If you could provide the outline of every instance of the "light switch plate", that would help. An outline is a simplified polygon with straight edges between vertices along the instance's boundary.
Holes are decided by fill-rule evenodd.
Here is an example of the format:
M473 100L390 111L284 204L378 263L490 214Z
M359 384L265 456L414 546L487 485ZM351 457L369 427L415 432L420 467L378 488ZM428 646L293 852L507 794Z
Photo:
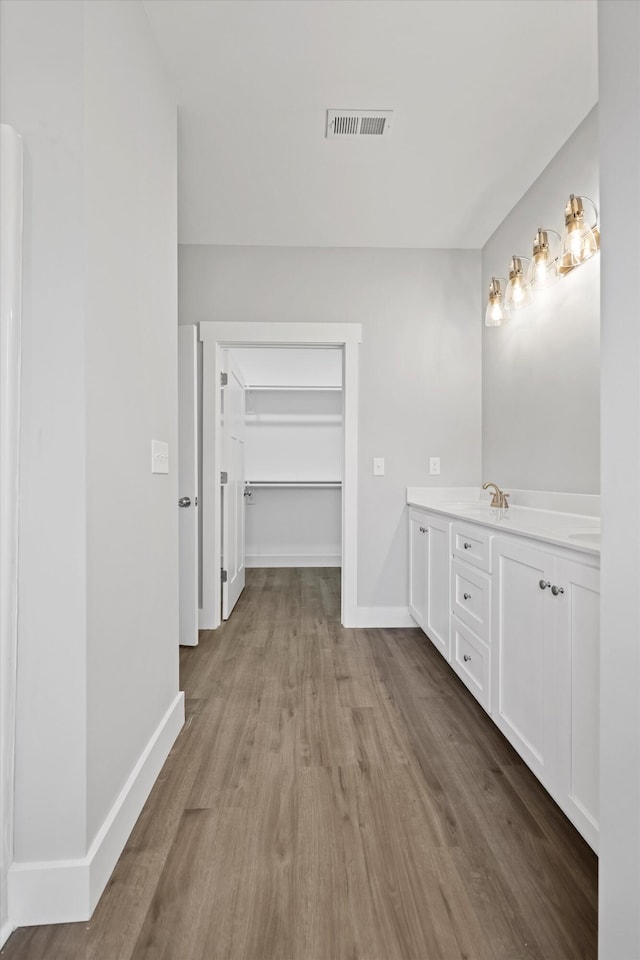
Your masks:
M430 475L440 475L440 457L431 457L429 461L429 465Z
M385 472L385 463L384 458L373 458L373 476L384 476Z
M151 472L155 474L169 474L169 447L167 442L156 440L152 440L151 447Z

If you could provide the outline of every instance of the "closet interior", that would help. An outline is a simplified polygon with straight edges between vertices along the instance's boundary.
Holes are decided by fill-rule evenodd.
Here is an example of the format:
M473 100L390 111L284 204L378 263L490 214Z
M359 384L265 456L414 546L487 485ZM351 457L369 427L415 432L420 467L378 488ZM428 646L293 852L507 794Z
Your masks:
M309 566L341 566L343 402L342 350L338 348L262 348L234 348L229 352L243 376L246 390L245 458L245 563L247 567Z

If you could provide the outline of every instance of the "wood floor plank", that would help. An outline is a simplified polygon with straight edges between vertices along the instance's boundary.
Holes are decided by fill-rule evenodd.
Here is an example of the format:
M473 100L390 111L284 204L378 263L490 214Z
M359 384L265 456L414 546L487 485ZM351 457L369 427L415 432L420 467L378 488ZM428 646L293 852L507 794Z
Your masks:
M247 585L230 619L219 630L201 632L199 647L180 650L181 680L187 695L187 725L176 742L90 923L17 930L1 953L6 960L570 960L597 956L597 859L420 630L344 630L340 625L340 571L331 569L247 570Z

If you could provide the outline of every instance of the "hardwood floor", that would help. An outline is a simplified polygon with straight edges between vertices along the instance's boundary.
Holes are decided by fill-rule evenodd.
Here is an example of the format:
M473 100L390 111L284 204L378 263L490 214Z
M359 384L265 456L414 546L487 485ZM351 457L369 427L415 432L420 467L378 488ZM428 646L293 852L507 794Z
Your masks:
M596 958L597 859L425 637L419 630L343 630L339 623L339 572L331 569L248 570L247 587L230 621L218 631L203 634L199 648L181 650L182 685L187 695L188 720L159 778L90 923L19 929L1 953L6 960L383 960L495 960Z

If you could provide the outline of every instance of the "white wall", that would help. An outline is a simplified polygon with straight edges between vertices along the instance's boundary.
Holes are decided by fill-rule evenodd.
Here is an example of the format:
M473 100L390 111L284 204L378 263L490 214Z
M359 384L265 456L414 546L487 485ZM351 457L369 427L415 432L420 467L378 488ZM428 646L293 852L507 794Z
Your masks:
M480 483L480 254L473 251L286 248L248 248L182 245L179 249L179 322L192 323L204 320L354 322L363 323L360 374L358 601L361 607L407 607L408 557L405 486ZM386 457L386 477L373 478L370 471L373 456ZM442 475L436 478L428 476L428 456L442 457Z
M177 262L176 109L141 3L93 2L85 5L84 122L86 337L87 618L88 796L87 842L91 842L143 749L176 694L178 666L177 433ZM150 449L152 437L169 442L170 475L150 474Z
M23 135L25 155L23 390L16 778L15 864L9 894L21 912L17 922L83 918L109 874L87 878L84 860L97 831L178 692L177 655L177 528L175 455L169 477L150 477L150 438L167 439L176 455L176 164L175 111L140 3L67 0L8 1L1 4L1 114ZM134 815L129 805L101 870L118 854ZM64 883L74 870L75 901Z
M15 2L0 6L0 109L3 121L11 124L23 135L25 158L23 310L23 354L19 568L19 615L16 753L15 857L19 862L82 856L86 849L86 576L85 389L83 279L82 115L83 5L75 2Z
M594 258L561 280L527 312L516 313L505 327L483 328L483 476L504 487L583 493L599 493L599 416L599 324L600 316L599 285L600 257ZM570 193L586 195L598 203L598 119L595 107L487 242L482 250L482 275L483 311L491 275L506 277L511 254L530 256L537 227L552 227L560 232L564 226L564 206Z
M341 566L341 492L339 488L297 489L255 489L246 503L246 567L299 566Z
M600 892L599 957L603 960L637 960L640 956L640 673L640 397L640 37L640 5L622 0L608 0L599 4L600 62L600 158L603 211L602 271L602 549L600 816Z

